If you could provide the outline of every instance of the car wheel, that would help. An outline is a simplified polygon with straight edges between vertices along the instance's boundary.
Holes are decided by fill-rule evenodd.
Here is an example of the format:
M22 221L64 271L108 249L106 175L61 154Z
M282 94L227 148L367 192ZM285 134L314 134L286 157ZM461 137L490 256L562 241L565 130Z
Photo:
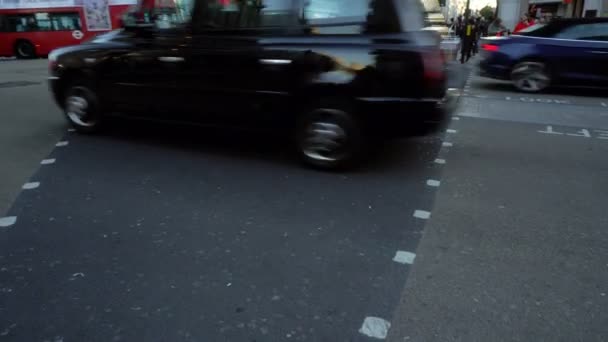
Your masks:
M519 90L525 92L530 92L530 93L543 91L549 87L551 83L551 75L547 67L544 63L535 61L523 61L514 66L511 73L511 78L515 87Z
M30 59L35 57L36 55L36 51L34 46L30 41L24 40L19 40L15 45L15 56L20 59Z
M297 145L300 155L304 162L311 166L323 169L336 169L351 166L362 157L367 147L361 127L354 116L343 106L324 106L312 110L302 116L299 121L297 131Z
M86 85L79 83L75 83L65 91L64 102L64 112L67 120L78 132L91 133L99 130L101 123L101 116L98 98L93 90Z

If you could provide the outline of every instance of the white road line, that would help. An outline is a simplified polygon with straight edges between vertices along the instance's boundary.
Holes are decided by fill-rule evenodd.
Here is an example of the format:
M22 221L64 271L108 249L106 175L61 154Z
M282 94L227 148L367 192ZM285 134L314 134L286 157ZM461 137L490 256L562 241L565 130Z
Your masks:
M56 146L59 147L67 146L68 145L68 141L61 141L57 143Z
M22 189L27 190L38 188L40 184L39 182L27 182L29 183L25 183L22 187Z
M460 120L460 117L454 116L451 118L454 120L458 120L456 121Z
M9 227L16 223L17 217L15 216L9 216L7 217L1 217L0 220L0 227L4 228Z
M416 254L410 252L404 251L397 251L393 259L395 262L403 264L409 264L409 265L413 264Z
M437 180L436 180L431 179L427 180L426 184L429 186L435 187L439 187L441 182Z
M415 210L414 214L413 215L414 217L422 219L429 219L431 215L431 213L427 211L421 210Z
M453 145L453 143L449 142L444 142L443 141L442 146L447 147L452 147Z
M452 134L457 133L457 130L451 129L447 129L446 131L447 133L451 133Z
M547 126L547 131L537 131L537 132L545 134L550 134L563 135L563 133L553 131L553 127L549 125Z
M604 107L608 107L608 104L604 102L601 102L601 105Z
M390 322L378 317L366 317L360 329L359 328L359 333L360 333L369 337L379 339L386 339L389 330L391 326Z
M67 132L68 131L69 132L73 132L77 131L73 128L68 128Z
M56 160L52 158L50 159L45 159L41 161L41 164L44 165L53 164Z
M574 136L590 138L591 137L590 132L586 129L582 129L578 132L582 133L580 134L567 133L566 135L570 136Z
M446 162L446 160L445 159L437 158L434 162L438 164L445 164Z

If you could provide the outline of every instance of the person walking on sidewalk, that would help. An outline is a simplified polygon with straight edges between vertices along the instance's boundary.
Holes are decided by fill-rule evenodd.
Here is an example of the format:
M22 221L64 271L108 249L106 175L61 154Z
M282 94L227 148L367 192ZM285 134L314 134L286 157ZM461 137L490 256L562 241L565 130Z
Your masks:
M463 27L461 35L461 45L462 43L461 52L461 64L463 64L470 59L473 46L475 39L477 35L476 30L474 18L470 18Z

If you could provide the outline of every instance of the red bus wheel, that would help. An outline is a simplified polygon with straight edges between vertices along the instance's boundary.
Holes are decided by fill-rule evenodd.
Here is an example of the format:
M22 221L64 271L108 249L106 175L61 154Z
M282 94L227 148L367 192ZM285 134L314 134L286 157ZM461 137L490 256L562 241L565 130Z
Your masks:
M15 56L20 59L30 59L36 57L36 53L34 45L29 41L27 40L20 40L16 42L15 47Z

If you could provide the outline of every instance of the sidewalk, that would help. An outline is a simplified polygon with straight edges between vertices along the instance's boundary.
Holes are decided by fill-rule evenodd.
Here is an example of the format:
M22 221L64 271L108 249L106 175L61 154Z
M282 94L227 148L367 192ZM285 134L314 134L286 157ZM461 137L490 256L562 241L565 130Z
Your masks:
M418 249L416 260L401 298L389 335L388 341L606 341L608 337L608 255L608 140L576 136L541 134L537 124L511 122L462 117L451 125L458 133L447 135L446 140L454 143L453 147L444 148L438 157L447 159L435 207Z

